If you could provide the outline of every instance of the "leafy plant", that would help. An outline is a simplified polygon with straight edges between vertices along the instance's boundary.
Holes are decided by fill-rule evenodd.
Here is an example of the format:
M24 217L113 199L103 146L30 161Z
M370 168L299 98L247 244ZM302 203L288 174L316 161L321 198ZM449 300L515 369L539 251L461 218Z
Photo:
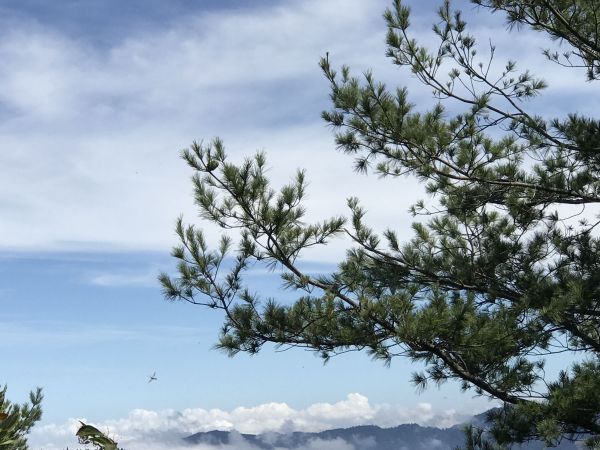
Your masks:
M91 444L98 450L119 450L115 441L93 426L84 423L80 421L81 425L76 434L77 437L80 444Z

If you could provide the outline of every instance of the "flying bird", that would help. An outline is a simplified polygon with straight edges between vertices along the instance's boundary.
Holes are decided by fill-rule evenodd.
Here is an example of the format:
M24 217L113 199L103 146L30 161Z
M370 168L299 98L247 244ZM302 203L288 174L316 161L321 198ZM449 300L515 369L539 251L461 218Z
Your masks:
M148 383L153 382L151 381L155 381L157 380L156 373L155 371L149 378Z

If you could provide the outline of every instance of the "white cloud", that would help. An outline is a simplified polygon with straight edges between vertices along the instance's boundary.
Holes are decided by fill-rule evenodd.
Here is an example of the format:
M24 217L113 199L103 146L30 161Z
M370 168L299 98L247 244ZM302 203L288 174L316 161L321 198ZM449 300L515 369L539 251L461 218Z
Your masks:
M167 445L176 448L181 438L199 432L218 430L236 431L242 433L256 434L268 432L314 431L368 424L390 427L405 423L417 423L430 426L447 427L460 423L472 415L473 411L435 410L430 403L421 403L413 407L397 405L371 404L366 396L356 393L351 393L345 399L335 403L317 403L302 409L295 409L285 403L267 403L251 407L238 407L230 411L218 409L189 408L181 411L169 410L157 411L138 409L131 411L127 417L103 422L95 425L115 438L123 446L129 450L146 449L159 449ZM70 419L63 424L47 424L34 429L30 440L37 446L44 445L47 450L53 448L51 444L59 447L67 445L69 436L73 436L79 423L78 419ZM342 441L328 441L325 448L323 442L313 442L306 450L311 448L352 449L354 444Z
M0 225L2 247L63 249L98 242L122 248L167 248L173 240L173 221L182 211L192 211L188 172L177 151L195 139L217 135L239 136L245 144L241 152L253 152L258 146L246 134L249 129L258 134L272 134L272 126L263 122L283 116L274 106L288 108L288 115L307 111L302 102L307 91L316 92L315 79L325 84L315 63L327 49L348 61L376 46L381 56L381 34L368 33L373 16L367 13L371 5L359 0L348 2L304 2L289 6L241 13L214 13L188 18L174 28L156 29L133 35L107 49L94 48L35 23L14 21L1 35L0 104L2 115L0 142L3 176L0 182L0 200L5 218ZM278 132L296 142L289 152L306 150L300 143L304 128L290 129L286 113ZM319 129L319 107L309 108ZM334 39L344 30L352 30L345 40ZM273 142L268 150L277 151ZM285 167L290 174L294 168Z
M10 320L2 319L0 323L0 348L15 348L40 347L41 343L47 348L84 347L99 343L120 342L190 342L197 338L199 330L195 328L167 326L148 326L142 327L138 326L122 327L89 323L81 323L75 324L64 321L21 321L17 319Z
M425 194L413 179L381 180L352 173L352 158L335 152L332 135L319 118L320 110L328 107L328 86L315 63L328 50L334 64L348 63L356 73L372 67L377 77L393 85L408 85L419 108L432 102L428 92L406 71L399 71L385 59L383 11L389 1L337 0L326 2L311 0L304 2L287 2L273 8L205 13L180 20L174 25L138 30L105 48L97 48L39 23L13 20L0 32L0 164L4 170L0 182L0 206L4 214L0 226L0 248L21 250L144 249L167 250L176 240L173 230L174 219L183 212L187 220L195 220L188 170L177 154L194 139L222 136L234 160L260 149L267 151L273 179L279 185L287 181L298 166L308 168L309 219L320 219L346 212L345 198L359 194L369 212L367 219L377 230L393 224L404 237L410 234L407 207ZM490 35L498 44L499 61L512 52L536 68L543 64L539 52L545 41L541 35L525 31L519 35L520 46L514 46L515 34L506 34L500 18L477 28L478 21L471 22L484 43ZM549 64L542 75L558 86L547 93L554 103L566 86L580 86L571 99L580 111L592 111L594 96L588 95L593 86L582 82L581 76ZM412 33L420 39L434 43L429 25L436 20L432 8L419 8ZM332 250L315 249L309 256L321 260L336 260L348 243L337 242ZM559 109L541 98L536 108L551 112ZM121 282L115 277L98 282Z
M159 268L143 271L135 271L129 270L105 272L99 272L91 274L87 277L87 282L94 285L108 287L137 286L142 286L157 287L157 275L159 272Z

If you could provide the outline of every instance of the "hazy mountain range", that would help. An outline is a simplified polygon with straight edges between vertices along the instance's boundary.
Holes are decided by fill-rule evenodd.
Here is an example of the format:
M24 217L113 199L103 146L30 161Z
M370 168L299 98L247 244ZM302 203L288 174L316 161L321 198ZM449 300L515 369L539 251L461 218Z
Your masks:
M461 425L444 429L432 427L426 427L415 424L404 424L391 428L381 428L377 426L369 425L335 429L317 432L264 433L256 435L225 431L213 431L196 433L184 439L189 444L201 444L205 446L240 448L239 447L264 450L301 449L330 449L383 450L449 450L464 444L464 436ZM524 450L540 450L546 448L541 442L530 442L513 448ZM571 442L566 441L554 449L563 450L576 450L581 448ZM473 422L479 422L483 416L477 416Z

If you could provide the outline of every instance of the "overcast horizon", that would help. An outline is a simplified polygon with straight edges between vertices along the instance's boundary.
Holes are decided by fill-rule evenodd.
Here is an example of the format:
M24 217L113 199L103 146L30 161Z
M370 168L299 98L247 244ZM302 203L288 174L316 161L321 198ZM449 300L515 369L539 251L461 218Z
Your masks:
M372 68L376 79L407 88L418 110L434 103L430 90L385 58L385 23L381 15L391 0L188 1L182 0L81 1L5 0L0 3L0 163L4 169L0 185L0 343L8 400L22 403L36 386L44 388L43 418L30 437L32 449L56 450L77 444L72 434L80 420L111 429L128 450L134 450L153 437L220 429L254 432L292 429L307 431L371 423L387 427L410 422L446 427L496 405L471 393L461 393L457 382L418 393L410 383L411 373L420 367L397 357L388 368L362 352L340 355L325 365L315 354L297 349L281 352L268 345L259 355L230 357L213 349L223 317L217 312L164 301L156 276L162 271L173 272L176 263L168 254L177 241L173 226L178 216L204 227L193 204L191 172L178 154L193 142L220 137L233 161L265 150L274 186L285 184L299 167L307 169L309 221L347 214L346 198L357 195L368 211L366 221L376 229L393 226L403 239L411 239L409 206L426 194L413 178L385 179L353 172L353 158L336 151L332 133L319 115L329 107L329 86L317 63L326 52L334 66L349 65L356 75ZM460 1L471 30L483 44L490 38L497 47L496 64L500 69L509 57L549 82L549 88L530 103L533 110L550 118L569 112L589 113L597 108L583 73L547 63L540 51L553 43L526 29L508 32L503 18ZM337 239L328 247L305 254L306 269L317 272L331 271L349 246L348 240ZM413 1L412 33L425 43L435 43L431 29L438 3ZM265 297L294 298L292 292L282 292L279 276L257 266L248 274L252 287ZM564 360L549 363L546 371L559 371ZM216 229L207 226L208 240L216 240ZM568 99L559 95L566 85L571 89ZM147 383L154 371L158 380Z

